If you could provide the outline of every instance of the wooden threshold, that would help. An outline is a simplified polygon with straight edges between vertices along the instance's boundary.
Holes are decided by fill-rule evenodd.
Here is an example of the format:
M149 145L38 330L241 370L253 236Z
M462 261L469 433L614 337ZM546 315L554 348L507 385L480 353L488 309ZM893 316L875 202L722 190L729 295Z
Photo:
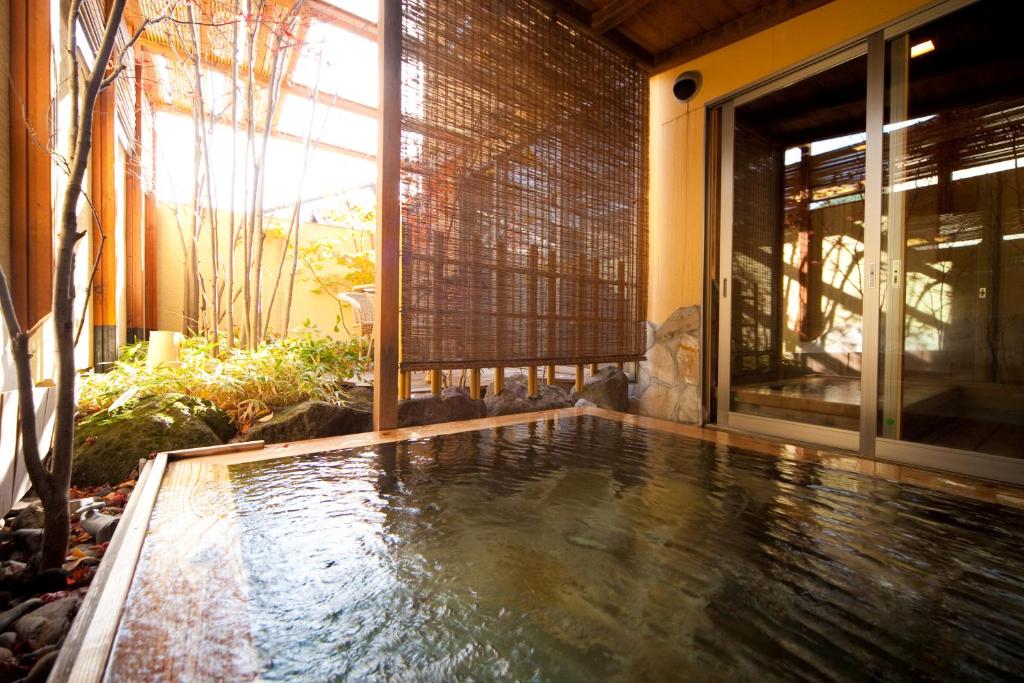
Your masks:
M1024 508L1024 489L970 478L877 461L856 456L778 442L765 438L589 407L568 408L263 446L261 442L228 445L229 449L197 449L159 454L143 471L120 524L52 672L50 681L99 682L112 671L120 676L119 662L112 658L112 650L162 485L172 486L183 503L173 507L175 533L193 535L198 542L221 534L224 525L231 525L229 512L211 507L212 501L185 495L187 489L212 482L228 486L227 465L426 438L438 436L589 415L778 458L800 461L971 499ZM160 573L160 588L176 595L190 594L206 585L233 608L244 610L244 572L235 541L225 541L217 547L223 560L223 574L199 577L204 583L196 584L196 573L166 569ZM246 671L253 665L252 644L243 624L236 624L237 665ZM178 673L202 676L202 671L181 669L189 664L164 654L152 652L152 656ZM220 586L232 576L237 577L236 586Z

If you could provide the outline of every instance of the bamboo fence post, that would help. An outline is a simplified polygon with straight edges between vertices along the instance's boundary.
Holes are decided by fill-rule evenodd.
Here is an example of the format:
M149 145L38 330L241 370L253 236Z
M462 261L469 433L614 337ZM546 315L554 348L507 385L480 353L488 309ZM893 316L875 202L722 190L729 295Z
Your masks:
M584 384L584 368L583 364L577 364L575 368L575 379L574 390L577 392L581 392L583 388Z
M597 363L591 363L590 366L590 372L591 376L594 376L598 374L599 370L599 364Z
M553 364L549 364L547 367L546 383L550 385L554 385L556 381L556 366Z
M624 260L619 260L617 271L617 284L618 294L617 309L616 313L618 322L618 328L616 331L616 347L620 349L624 348L625 339L628 334L628 325L626 321L626 310L628 305L626 295L626 264ZM620 370L623 363L619 363Z
M494 391L495 395L501 394L503 390L504 372L504 366L498 366L495 368L494 387Z
M537 366L532 365L528 367L527 384L528 396L531 397L537 394Z
M474 368L470 370L470 397L473 399L480 399L481 372L480 368Z
M439 369L433 369L430 376L431 388L431 392L433 396L440 396L442 389L442 371Z
M380 123L378 137L378 192L376 246L377 257L376 272L374 383L373 427L376 431L397 428L399 329L400 232L401 210L400 202L402 17L400 0L385 0L380 5L379 40L379 101Z

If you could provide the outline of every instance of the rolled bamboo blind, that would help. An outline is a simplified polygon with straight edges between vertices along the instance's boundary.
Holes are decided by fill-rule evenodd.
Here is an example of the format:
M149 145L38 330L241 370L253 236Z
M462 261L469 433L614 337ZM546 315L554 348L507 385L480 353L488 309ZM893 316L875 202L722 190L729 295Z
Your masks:
M645 351L647 256L647 76L634 64L557 19L535 0L403 0L402 95L402 368L407 370L518 364L529 365L635 360Z

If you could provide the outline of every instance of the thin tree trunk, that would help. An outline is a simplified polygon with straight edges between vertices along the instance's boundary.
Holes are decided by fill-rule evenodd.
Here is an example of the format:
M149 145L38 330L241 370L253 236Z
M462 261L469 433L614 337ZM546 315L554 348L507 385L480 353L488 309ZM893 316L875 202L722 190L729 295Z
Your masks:
M228 331L228 348L234 348L234 301L233 297L234 285L235 222L235 215L237 180L237 146L238 124L237 114L238 94L238 45L239 29L238 25L239 7L239 1L235 0L234 5L234 15L235 19L232 30L232 69L231 90L232 94L231 109L231 133L232 137L231 156L231 185L228 241L229 243L227 281L228 300L227 305Z

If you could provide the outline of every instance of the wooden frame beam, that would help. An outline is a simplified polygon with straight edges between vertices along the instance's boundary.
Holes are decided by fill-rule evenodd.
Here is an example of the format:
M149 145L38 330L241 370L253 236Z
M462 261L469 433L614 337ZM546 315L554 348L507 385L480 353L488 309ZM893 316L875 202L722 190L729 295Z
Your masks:
M608 4L594 12L591 17L591 29L598 34L604 34L630 19L649 4L651 0L612 0Z
M320 91L316 93L316 101L320 104L357 114L373 118L378 118L378 109L373 106L347 99L325 91ZM139 41L144 52L150 55L160 56L170 60L180 61L187 52L182 48L155 42L143 39ZM314 100L314 90L310 87L285 80L281 85L281 93L304 98L308 100ZM231 65L226 63L205 61L200 68L208 69L231 76L232 69ZM257 80L261 85L267 85L266 79L258 75ZM240 82L244 82L246 74L240 71L239 76Z
M306 0L305 6L310 16L338 28L348 31L373 42L378 40L379 33L378 24L328 3L323 0Z
M685 40L657 54L653 61L654 71L659 72L672 68L788 20L826 4L832 0L775 0L732 21L694 37Z
M376 251L376 288L374 338L374 376L373 427L375 431L395 429L398 425L399 319L401 189L401 69L402 49L401 0L381 0L379 31L379 99L380 123L378 137L377 227L375 243Z
M54 239L51 188L52 161L46 147L49 136L50 78L50 13L48 3L31 0L10 0L9 124L10 140L10 218L11 240L9 280L16 312L24 329L29 329L50 312L52 304L53 243Z
M314 150L328 151L351 157L376 162L376 155L320 141L313 146ZM191 112L177 107L171 104L158 103L153 105L154 111L176 114L191 117ZM305 137L277 130L271 130L271 137L301 144L305 144ZM214 118L213 122L230 126L231 121L229 116L222 115ZM255 125L255 131L261 135L265 126L258 121Z
M654 64L654 55L618 31L610 30L604 33L596 31L592 28L593 17L595 13L591 13L571 0L540 0L544 5L563 22L577 30L589 35L612 51L632 61L645 70L649 70Z

